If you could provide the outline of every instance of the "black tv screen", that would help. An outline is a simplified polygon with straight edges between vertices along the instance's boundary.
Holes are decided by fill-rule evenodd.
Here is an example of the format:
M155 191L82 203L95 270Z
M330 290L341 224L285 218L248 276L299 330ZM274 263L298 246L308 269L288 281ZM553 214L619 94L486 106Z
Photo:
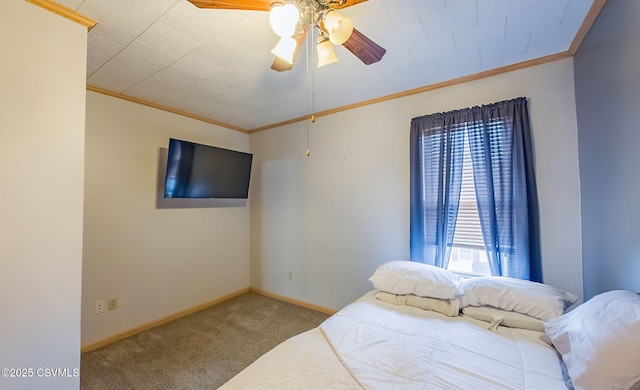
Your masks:
M252 159L252 154L199 144L171 138L169 142L165 183L164 198L248 198L249 185Z

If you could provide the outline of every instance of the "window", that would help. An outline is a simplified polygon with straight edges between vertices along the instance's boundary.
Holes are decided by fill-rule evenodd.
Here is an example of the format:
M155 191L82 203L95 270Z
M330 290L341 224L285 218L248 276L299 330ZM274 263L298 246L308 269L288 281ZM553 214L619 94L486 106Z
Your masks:
M467 109L412 118L410 139L411 195L410 249L412 260L434 265L463 273L496 275L541 281L537 195L533 165L532 146L526 97Z
M465 130L460 130L465 132L460 199L453 240L453 244L448 264L447 269L459 273L475 275L492 275L485 250L480 220L478 212L471 156L468 135Z

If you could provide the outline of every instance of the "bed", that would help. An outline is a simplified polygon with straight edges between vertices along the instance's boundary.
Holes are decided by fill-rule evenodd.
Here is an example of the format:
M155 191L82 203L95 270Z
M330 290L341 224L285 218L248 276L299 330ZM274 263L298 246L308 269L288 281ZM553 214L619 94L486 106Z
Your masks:
M432 270L416 275L414 265L404 261L399 268L409 267L398 272L397 263L391 266L391 275L388 279L372 277L375 289L339 311L316 328L291 338L264 355L224 385L220 389L408 389L537 389L598 388L640 389L640 297L630 292L616 292L595 306L564 312L576 299L571 294L545 285L499 278L479 278L464 286L464 281L445 273L445 282L437 269L435 278ZM630 327L616 330L608 337L599 324L604 321L602 307L615 307L622 296L625 309L614 315L615 323L629 323ZM575 335L585 330L575 329L594 320L600 340L591 343L597 351L585 351L585 341ZM598 371L598 367L609 369L616 353L626 358L624 363L616 362L611 378ZM620 336L621 331L625 340L622 344L611 339ZM604 360L588 357L599 353ZM412 281L400 280L408 275Z

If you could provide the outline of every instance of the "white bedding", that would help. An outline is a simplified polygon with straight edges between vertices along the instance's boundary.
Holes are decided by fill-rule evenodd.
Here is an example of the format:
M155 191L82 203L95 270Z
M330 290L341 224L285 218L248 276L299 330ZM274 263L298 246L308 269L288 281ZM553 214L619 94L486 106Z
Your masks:
M565 389L559 357L554 349L539 339L542 333L534 331L497 327L497 334L487 329L490 324L465 317L452 317L408 306L398 306L378 301L371 292L328 319L317 328L286 341L259 359L221 388L228 389L399 389Z
M280 344L257 360L221 387L219 389L232 390L240 389L244 390L257 389L263 390L276 389L362 389L337 357L319 328L315 328L306 332L293 337Z

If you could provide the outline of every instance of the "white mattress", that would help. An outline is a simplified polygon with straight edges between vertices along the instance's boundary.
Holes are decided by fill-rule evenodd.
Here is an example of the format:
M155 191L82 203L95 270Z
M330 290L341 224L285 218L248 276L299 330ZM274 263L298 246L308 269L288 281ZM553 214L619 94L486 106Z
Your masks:
M466 317L447 317L438 313L407 306L398 306L382 302L369 293L332 316L317 328L286 341L263 356L223 386L223 389L427 389L565 389L559 357L554 349L539 339L541 332L498 327L497 333L487 330L489 324Z

